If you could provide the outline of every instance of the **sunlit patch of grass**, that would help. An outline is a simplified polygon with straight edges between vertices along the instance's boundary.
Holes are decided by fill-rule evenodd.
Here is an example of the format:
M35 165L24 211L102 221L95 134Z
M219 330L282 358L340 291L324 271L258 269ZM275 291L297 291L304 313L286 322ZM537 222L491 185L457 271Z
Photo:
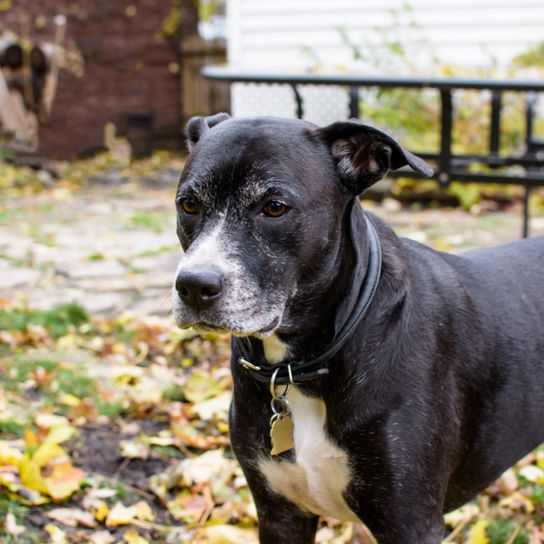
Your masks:
M109 418L113 418L121 416L124 412L124 408L122 404L118 402L103 402L97 401L97 410L100 416L104 416Z
M518 529L518 525L513 520L498 519L490 522L486 532L489 539L489 544L503 544L506 542L513 544L529 544L529 537L523 528ZM514 540L510 540L514 534L514 533L519 530L519 532Z
M16 522L20 525L24 524L25 519L29 512L29 508L14 501L4 494L0 488L0 520L4 520L9 512L15 517ZM0 523L0 542L3 544L38 544L43 542L43 538L38 535L36 531L26 528L24 533L16 536L9 534L5 531L2 523Z
M141 211L139 212L134 212L128 219L129 226L137 228L143 228L158 233L162 233L165 229L167 222L167 217L163 214L153 212Z
M22 438L24 431L25 426L17 421L11 420L0 421L0 433L4 438L12 436L18 438Z
M6 208L2 208L1 210L0 208L0 223L7 223L12 217L14 213L14 210Z
M137 254L136 257L139 258L151 257L172 252L178 250L178 246L170 245L166 245L160 247L156 249L145 250Z
M6 390L16 393L26 391L30 394L39 394L43 405L57 406L60 395L69 394L80 399L90 398L95 399L98 393L97 386L93 380L82 372L80 368L72 366L68 363L41 359L35 360L19 355L12 359L3 362L0 368L0 377ZM2 431L6 427L12 430L12 434L20 435L22 430L17 428L14 422L0 422L0 432L8 432L8 430ZM65 406L59 406L58 411L64 412ZM21 384L25 384L23 390Z
M171 446L151 446L151 450L160 456L164 458L173 459L182 459L186 457L177 447Z
M75 303L56 305L49 310L45 311L30 310L24 307L18 307L11 309L0 309L0 330L26 331L31 326L42 326L54 338L58 338L67 334L71 326L77 327L88 322L89 318L84 308Z

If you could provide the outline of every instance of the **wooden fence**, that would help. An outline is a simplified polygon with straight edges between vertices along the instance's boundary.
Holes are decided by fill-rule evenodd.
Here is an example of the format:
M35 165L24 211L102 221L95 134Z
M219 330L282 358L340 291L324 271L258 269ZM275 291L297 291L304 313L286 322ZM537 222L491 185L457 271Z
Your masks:
M226 62L226 45L224 41L206 41L197 36L190 36L183 39L181 45L182 108L183 124L194 115L207 115L223 111L230 112L230 86L221 83L208 80L201 75L201 71L204 66L210 64L220 64Z

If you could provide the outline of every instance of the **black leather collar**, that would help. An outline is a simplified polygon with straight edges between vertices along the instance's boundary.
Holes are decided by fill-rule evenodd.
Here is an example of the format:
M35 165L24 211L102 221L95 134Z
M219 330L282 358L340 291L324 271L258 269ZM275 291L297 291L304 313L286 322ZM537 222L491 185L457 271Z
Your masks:
M275 384L299 383L318 378L329 373L328 363L347 342L365 315L375 294L380 278L382 262L381 246L376 232L370 221L365 216L367 227L367 241L369 249L367 269L355 308L345 324L326 350L316 358L308 360L304 359L273 364L262 362L256 363L252 361L252 354L244 341L238 341L242 355L237 362L258 382L270 383L273 375Z

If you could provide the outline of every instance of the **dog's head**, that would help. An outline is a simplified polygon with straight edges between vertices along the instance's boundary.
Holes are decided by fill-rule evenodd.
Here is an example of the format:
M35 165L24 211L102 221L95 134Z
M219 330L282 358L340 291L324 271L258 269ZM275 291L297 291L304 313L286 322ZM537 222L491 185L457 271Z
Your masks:
M311 297L312 289L317 289L333 277L333 263L337 263L344 212L359 193L383 177L389 170L408 165L427 176L433 173L426 163L403 149L389 135L355 121L343 122L320 128L304 121L265 117L232 120L226 113L206 118L192 118L187 127L188 143L191 153L182 174L176 195L178 236L185 252L178 267L174 289L174 318L180 326L229 331L239 335L268 336L291 319L289 304L297 292L304 290Z

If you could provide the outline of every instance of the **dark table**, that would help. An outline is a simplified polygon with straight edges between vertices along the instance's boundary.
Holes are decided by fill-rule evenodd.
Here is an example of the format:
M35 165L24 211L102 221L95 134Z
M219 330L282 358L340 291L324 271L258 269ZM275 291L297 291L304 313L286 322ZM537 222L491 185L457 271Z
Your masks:
M533 124L535 107L539 94L544 92L544 81L530 81L485 79L387 76L339 75L270 73L239 71L230 67L208 66L201 71L207 79L229 83L285 84L292 88L297 107L297 118L304 118L304 102L299 87L303 85L335 85L345 88L349 96L350 117L360 118L360 89L366 87L428 89L436 89L440 94L441 104L440 127L440 148L438 152L417 152L420 157L437 163L434 178L443 186L447 186L452 180L463 182L514 184L525 187L523 215L523 236L527 237L529 228L529 200L532 187L544 186L544 139L536 138L533 133ZM461 89L485 90L491 92L489 151L487 155L461 155L452 153L453 104L452 93ZM507 156L500 154L500 135L502 96L503 92L520 92L526 95L526 115L525 150L521 156ZM493 171L502 167L522 166L524 171L517 175ZM400 170L389 174L393 177L420 177L417 173L407 170ZM471 172L469 167L474 164L486 165L492 170L487 173Z

